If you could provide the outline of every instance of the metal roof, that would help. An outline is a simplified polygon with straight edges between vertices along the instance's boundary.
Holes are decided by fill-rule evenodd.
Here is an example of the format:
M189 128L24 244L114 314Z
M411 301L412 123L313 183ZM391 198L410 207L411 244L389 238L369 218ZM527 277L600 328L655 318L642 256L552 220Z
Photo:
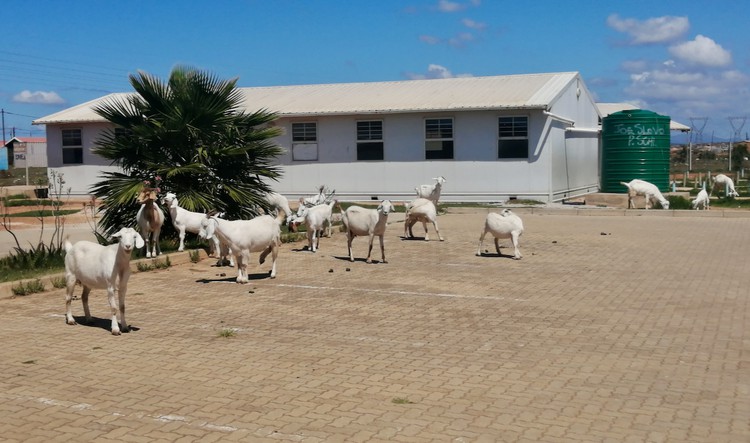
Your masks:
M602 117L605 117L613 113L625 110L641 109L636 106L628 103L596 103ZM670 130L675 131L688 132L692 129L690 127L670 119Z
M265 109L285 117L298 116L370 114L443 111L487 110L492 109L548 109L568 85L580 76L577 72L533 74L498 76L360 83L351 83L239 88L244 96L243 105L250 112ZM106 121L91 110L94 106L106 100L123 98L128 94L111 94L36 120L33 124L53 124Z

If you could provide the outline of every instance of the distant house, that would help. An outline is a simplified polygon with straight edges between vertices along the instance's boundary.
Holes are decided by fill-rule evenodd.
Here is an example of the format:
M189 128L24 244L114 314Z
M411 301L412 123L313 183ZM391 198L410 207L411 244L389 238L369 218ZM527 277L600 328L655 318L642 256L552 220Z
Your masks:
M442 174L447 180L442 195L445 201L499 201L517 198L555 201L598 191L599 110L578 72L383 82L241 88L245 109L250 112L262 109L277 112L280 117L275 123L284 133L274 141L286 151L278 160L284 176L271 187L289 197L313 194L321 184L333 189L341 200L411 199L415 196L414 187ZM87 194L101 171L117 169L91 151L102 131L112 126L91 109L97 104L126 94L112 94L39 119L33 123L46 125L49 167L63 173L74 194Z
M4 147L7 148L8 164L10 166L23 168L27 166L32 167L47 167L47 145L46 138L42 137L14 137L4 143Z

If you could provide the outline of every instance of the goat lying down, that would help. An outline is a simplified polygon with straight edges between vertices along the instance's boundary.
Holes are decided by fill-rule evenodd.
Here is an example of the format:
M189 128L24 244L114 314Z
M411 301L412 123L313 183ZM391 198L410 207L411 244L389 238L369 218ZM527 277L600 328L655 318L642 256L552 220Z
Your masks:
M523 234L524 230L523 224L521 218L519 217L509 209L505 209L499 213L492 212L487 215L483 231L479 239L479 243L476 256L482 256L482 247L484 239L487 233L493 234L496 252L501 256L499 239L510 238L514 247L514 254L513 258L518 260L522 258L519 248L519 237Z
M283 211L279 211L278 216L262 215L249 220L240 220L230 221L222 219L215 215L207 215L202 222L199 236L209 240L218 235L221 242L229 247L234 257L238 268L237 283L243 284L249 281L247 267L251 252L260 252L259 264L263 264L268 254L272 254L272 268L270 272L270 278L276 278L276 262L281 241L280 227L284 217Z
M83 289L81 298L87 323L91 321L88 299L91 289L107 289L108 299L111 310L111 334L117 335L130 330L125 318L125 299L130 272L130 258L133 250L144 246L144 240L138 232L131 228L123 228L111 237L119 239L119 243L107 246L103 246L89 241L79 241L72 245L67 239L64 243L65 254L66 303L66 323L75 326L76 322L72 314L71 305L74 289L77 282L82 283ZM122 327L118 326L118 317Z

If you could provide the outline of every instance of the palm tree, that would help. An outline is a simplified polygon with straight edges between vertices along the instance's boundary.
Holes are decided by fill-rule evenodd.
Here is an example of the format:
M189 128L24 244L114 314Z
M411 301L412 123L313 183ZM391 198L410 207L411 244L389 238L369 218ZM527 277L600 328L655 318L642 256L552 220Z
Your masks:
M117 95L95 107L95 111L114 125L114 129L106 130L97 142L94 152L121 168L123 172L105 172L100 177L104 179L93 186L93 193L103 201L101 224L104 233L111 233L123 226L134 226L137 209L136 197L144 187L158 187L162 191L171 191L178 195L181 206L192 211L220 210L229 218L248 218L256 215L254 207L266 207L262 195L270 190L267 180L277 180L281 173L274 161L283 151L270 140L281 132L270 124L277 118L276 114L263 109L250 113L244 112L242 92L236 88L236 80L221 80L203 71L179 66L173 69L166 83L142 71L128 77L136 93L125 96Z

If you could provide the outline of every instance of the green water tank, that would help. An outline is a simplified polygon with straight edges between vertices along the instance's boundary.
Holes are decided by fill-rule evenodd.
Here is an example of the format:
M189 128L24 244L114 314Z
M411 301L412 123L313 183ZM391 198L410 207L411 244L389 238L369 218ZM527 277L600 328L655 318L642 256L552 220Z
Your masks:
M670 117L645 110L636 109L617 112L604 117L602 121L601 186L601 192L614 193L626 193L628 189L619 182L628 182L634 179L640 179L653 183L663 192L669 192L670 150Z

